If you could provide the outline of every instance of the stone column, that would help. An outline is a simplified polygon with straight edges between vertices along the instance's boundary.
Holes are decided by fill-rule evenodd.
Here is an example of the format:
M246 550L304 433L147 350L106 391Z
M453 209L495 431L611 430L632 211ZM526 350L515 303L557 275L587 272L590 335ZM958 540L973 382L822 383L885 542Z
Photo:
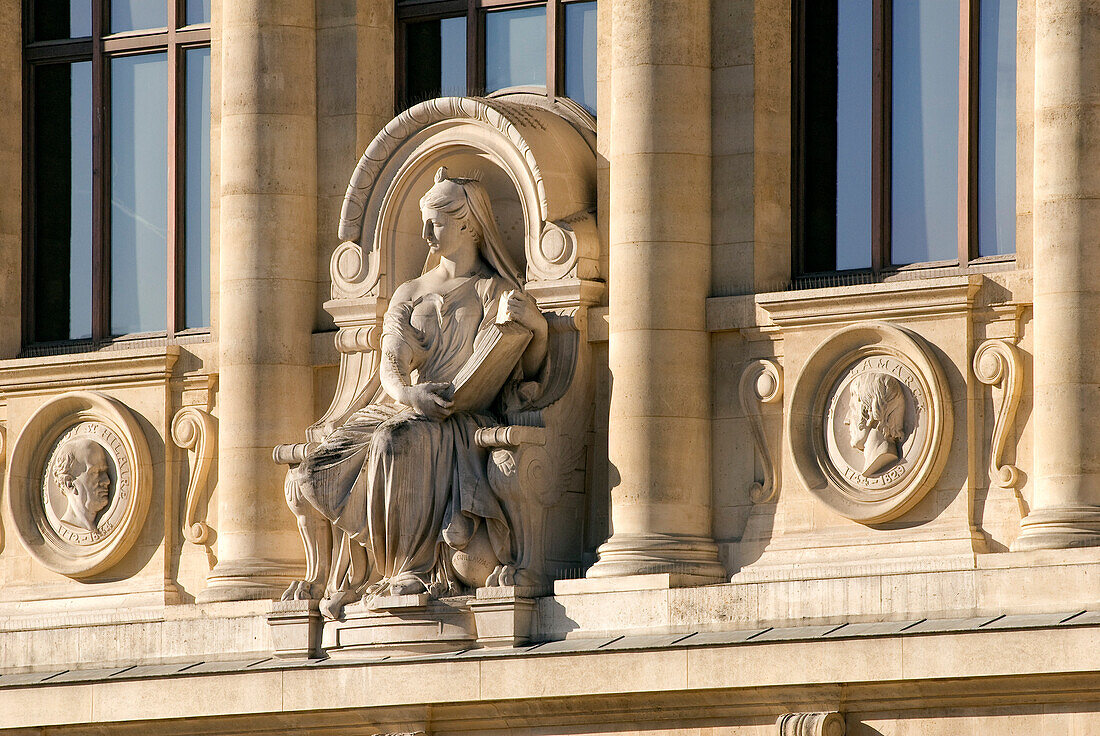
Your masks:
M23 224L21 219L22 203L23 145L22 87L23 81L22 63L22 18L20 3L7 3L0 6L0 98L6 102L0 110L0 358L11 358L18 355L21 345L22 260Z
M705 301L709 286L711 235L711 112L710 3L706 0L613 0L611 84L615 94L610 104L611 128L610 182L609 361L612 380L609 432L612 537L599 549L599 560L587 573L591 578L671 572L687 583L724 578L711 533L710 400L709 337L705 327Z
M1095 0L1037 0L1036 9L1034 188L1034 369L1035 485L1030 510L1014 548L1019 550L1100 545L1100 377L1100 342L1094 325L1100 312L1100 3Z
M302 575L303 555L295 524L283 498L284 469L272 462L273 445L298 440L313 419L311 347L316 281L316 48L314 1L235 0L218 3L222 38L220 222L218 332L219 358L219 466L217 490L217 562L199 602L278 597L293 578Z

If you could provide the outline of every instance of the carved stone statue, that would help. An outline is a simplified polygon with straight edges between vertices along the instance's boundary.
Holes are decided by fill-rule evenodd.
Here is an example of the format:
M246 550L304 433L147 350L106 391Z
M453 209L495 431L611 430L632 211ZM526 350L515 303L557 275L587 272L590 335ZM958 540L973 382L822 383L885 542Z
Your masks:
M96 518L109 504L111 491L111 480L108 470L108 457L103 447L95 441L87 439L76 439L69 442L56 453L51 470L54 479L67 501L67 508L59 518L64 523L92 532L97 531Z
M487 475L488 452L475 441L477 430L501 424L494 408L503 400L521 401L527 379L537 378L547 356L547 322L533 299L522 291L522 276L504 249L486 189L474 179L450 178L441 167L433 185L420 201L424 239L430 249L425 273L400 285L393 293L383 321L379 369L380 388L372 400L307 449L287 474L286 499L297 518L307 551L307 578L290 586L283 598L319 598L331 550L328 524L337 534L348 571L342 593L329 590L329 615L359 593L372 570L377 580L369 590L380 595L449 594L512 576L517 554L512 520Z
M897 460L899 456L897 443L904 437L905 399L901 383L894 377L882 372L869 372L857 376L851 381L848 415L844 423L848 425L851 447L863 451L864 463L862 472L865 477L870 477Z

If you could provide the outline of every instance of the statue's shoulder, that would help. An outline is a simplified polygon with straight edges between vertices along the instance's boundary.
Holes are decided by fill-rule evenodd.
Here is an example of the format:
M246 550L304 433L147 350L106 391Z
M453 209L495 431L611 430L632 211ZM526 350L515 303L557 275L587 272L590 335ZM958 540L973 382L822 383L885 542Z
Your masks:
M422 276L402 283L395 289L389 300L389 310L397 306L408 303L413 301L420 289L419 279L424 278Z
M498 300L501 294L513 288L509 282L494 271L487 269L484 274L477 278L475 282L475 287L484 305L487 305Z

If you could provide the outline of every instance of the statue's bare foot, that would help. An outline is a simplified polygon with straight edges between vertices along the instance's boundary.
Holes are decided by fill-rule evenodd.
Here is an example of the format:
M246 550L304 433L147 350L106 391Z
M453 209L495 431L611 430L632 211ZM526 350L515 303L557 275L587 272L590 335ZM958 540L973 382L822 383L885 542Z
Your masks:
M341 589L333 592L322 599L319 605L319 609L324 618L331 620L338 620L342 618L344 607L359 597L359 595L356 591L349 589Z
M486 580L485 587L499 587L512 586L516 584L515 580L516 570L512 565L498 565Z
M281 599L284 601L295 600L314 600L320 597L317 585L308 581L294 581L283 594Z

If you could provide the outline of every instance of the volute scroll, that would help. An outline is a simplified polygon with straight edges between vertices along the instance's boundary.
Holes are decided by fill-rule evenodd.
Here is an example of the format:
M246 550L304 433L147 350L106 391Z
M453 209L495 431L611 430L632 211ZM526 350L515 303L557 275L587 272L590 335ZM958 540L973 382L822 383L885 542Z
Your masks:
M989 339L982 343L975 352L972 367L979 382L992 388L995 410L988 469L991 483L1000 488L1013 489L1019 485L1019 470L1014 464L1000 464L1007 442L1009 429L1013 424L1023 388L1023 371L1019 350L1009 342L999 339Z
M172 440L180 448L188 451L192 457L186 494L183 534L187 541L200 546L209 544L213 529L199 516L200 503L216 453L217 428L215 418L198 407L188 406L180 409L173 418L171 429Z
M754 481L749 490L751 500L756 504L769 503L775 496L779 471L778 465L769 449L767 438L764 430L760 404L771 404L781 401L783 393L783 376L782 369L776 361L768 359L760 359L749 362L742 372L739 384L739 396L750 425L756 449L760 456L763 469L763 480Z

